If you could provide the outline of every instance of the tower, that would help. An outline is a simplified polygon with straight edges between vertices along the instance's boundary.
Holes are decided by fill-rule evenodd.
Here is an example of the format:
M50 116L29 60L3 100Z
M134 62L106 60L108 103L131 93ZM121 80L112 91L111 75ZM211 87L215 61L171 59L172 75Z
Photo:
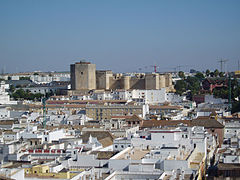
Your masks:
M74 64L71 64L70 68L71 76L71 89L74 90L91 90L96 89L96 65L89 62L83 62L81 61Z

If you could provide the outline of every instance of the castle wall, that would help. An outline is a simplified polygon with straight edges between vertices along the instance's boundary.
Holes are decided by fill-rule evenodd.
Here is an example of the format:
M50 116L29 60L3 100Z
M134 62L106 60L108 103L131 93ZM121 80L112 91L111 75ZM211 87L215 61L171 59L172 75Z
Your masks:
M122 89L123 85L123 83L120 78L117 79L113 77L109 77L109 88L112 89Z
M170 74L165 74L165 86L168 87L172 86L172 75Z
M163 88L168 88L169 90L173 89L172 78L171 74L160 74L156 73L150 74L135 74L135 76L124 76L121 74L113 74L112 71L96 71L96 65L94 64L83 62L72 64L70 67L71 71L71 80L72 90L77 90L75 91L84 90L103 89L107 90L114 89L112 90L119 89L126 89L124 90L133 89L146 89L151 90L149 89L157 90Z
M145 79L142 78L132 77L130 81L130 89L145 89Z

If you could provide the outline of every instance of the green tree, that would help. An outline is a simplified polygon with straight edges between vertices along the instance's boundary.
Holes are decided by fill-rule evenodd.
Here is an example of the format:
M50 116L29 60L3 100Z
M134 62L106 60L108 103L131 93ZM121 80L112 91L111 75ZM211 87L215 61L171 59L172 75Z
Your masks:
M210 70L208 68L206 71L206 76L209 77L210 75Z
M185 75L183 71L179 71L178 74L178 75L181 79L185 79Z
M201 87L200 84L201 80L200 82L199 78L195 77L190 77L190 76L186 79L187 85L187 90L191 90L191 94L194 95L199 93Z
M9 90L12 94L15 90L15 89L14 85L11 84L9 88Z
M14 99L25 98L26 98L26 94L24 90L23 89L19 89L15 91L12 95Z
M214 72L210 72L210 77L214 77L215 76Z
M204 75L200 72L197 72L195 76L197 78L201 81L204 79Z
M214 76L217 77L219 76L219 72L217 68L214 72Z
M232 106L231 113L240 112L240 102L238 101L236 101L232 103Z
M40 93L38 93L34 94L29 91L30 90L24 91L23 89L19 89L15 91L12 95L12 96L15 100L19 99L32 100L36 100L40 101L41 99L44 95Z
M30 80L30 77L20 77L19 80Z
M187 83L183 80L178 80L175 85L175 89L177 94L182 95L185 91L186 93L187 87Z
M219 72L219 77L224 77L224 72Z
M228 93L229 95L228 91L229 92L227 87L223 88L215 88L213 91L213 93L214 97L219 98L228 99Z

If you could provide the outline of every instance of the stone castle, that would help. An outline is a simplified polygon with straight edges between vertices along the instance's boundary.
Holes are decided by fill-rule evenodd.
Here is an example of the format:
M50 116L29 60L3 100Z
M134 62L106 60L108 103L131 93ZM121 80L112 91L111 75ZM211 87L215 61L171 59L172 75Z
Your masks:
M156 73L138 73L124 74L118 73L114 74L111 70L96 70L96 65L89 62L78 62L74 64L71 64L70 68L71 76L71 86L73 91L77 91L82 92L80 91L99 90L111 90L122 89L126 90L133 89L151 89L155 90L163 88L166 88L167 91L173 91L172 79L172 75L169 73L164 74Z

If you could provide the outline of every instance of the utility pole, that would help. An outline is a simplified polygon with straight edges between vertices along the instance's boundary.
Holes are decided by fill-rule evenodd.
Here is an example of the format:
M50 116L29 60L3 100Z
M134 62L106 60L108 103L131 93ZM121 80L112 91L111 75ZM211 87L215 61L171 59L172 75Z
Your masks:
M228 96L229 100L228 98L229 104L229 110L231 111L232 106L231 103L231 74L229 73L228 85L229 87L229 98Z
M223 64L224 66L224 73L225 71L225 63L229 60L225 59L225 60L222 59L218 61L220 63L221 71L222 73L223 71Z
M173 68L175 72L176 73L180 71L180 68L183 67L179 65Z
M42 100L43 108L43 127L45 130L46 126L46 102L47 98L44 97Z

